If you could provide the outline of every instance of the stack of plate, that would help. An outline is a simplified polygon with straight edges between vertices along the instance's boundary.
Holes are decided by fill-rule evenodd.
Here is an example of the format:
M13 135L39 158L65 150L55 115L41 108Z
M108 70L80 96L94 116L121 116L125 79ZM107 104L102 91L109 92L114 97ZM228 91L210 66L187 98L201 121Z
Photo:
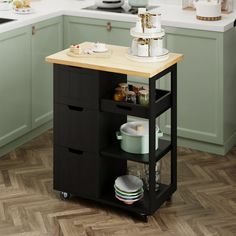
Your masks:
M135 176L131 175L125 175L118 177L115 181L115 186L114 184L115 192L115 197L126 204L132 204L137 201L143 198L143 191L144 193L143 187L143 183L141 179Z

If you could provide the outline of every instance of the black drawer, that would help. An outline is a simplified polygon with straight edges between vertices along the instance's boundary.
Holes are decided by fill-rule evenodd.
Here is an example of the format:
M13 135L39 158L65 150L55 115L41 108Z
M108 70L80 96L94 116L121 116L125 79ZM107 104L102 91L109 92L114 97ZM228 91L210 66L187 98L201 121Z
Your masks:
M80 150L62 147L54 145L54 189L84 197L98 197L100 193L99 192L99 160L98 156L94 153L90 152L85 152Z
M98 111L93 110L89 110L89 109L76 106L60 104L54 104L54 140L55 144L68 147L94 152L98 150L99 144L99 122Z
M99 100L103 97L108 97L112 96L115 87L117 87L118 83L127 82L127 76L122 74L94 70L75 67L54 64L54 102L90 108L98 110L99 106Z
M60 103L76 105L84 107L98 108L99 104L99 72L95 70L90 70L82 68L73 67L58 65L54 65L54 101Z

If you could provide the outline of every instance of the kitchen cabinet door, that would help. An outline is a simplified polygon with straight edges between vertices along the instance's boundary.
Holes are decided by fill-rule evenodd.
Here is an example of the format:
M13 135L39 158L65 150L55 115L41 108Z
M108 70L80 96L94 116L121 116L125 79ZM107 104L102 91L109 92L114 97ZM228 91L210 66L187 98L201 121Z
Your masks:
M49 55L57 52L63 49L63 43L62 36L63 38L62 23L62 17L59 17L40 22L32 26L32 127L35 128L52 119L53 111L53 66L45 62L45 57Z
M130 27L135 24L124 22L114 21L98 19L85 18L81 17L74 17L66 16L64 20L64 46L66 49L69 45L86 41L93 42L97 42L97 41L111 44L115 44L123 46L129 46L131 42L131 37L129 33Z
M31 85L30 78L31 74L30 41L31 40L30 27L26 27L0 34L0 98L0 147L19 137L27 132L31 129Z
M223 64L220 63L221 61L223 49L222 38L222 34L214 32L170 28L166 28L166 47L171 51L184 54L184 60L178 66L178 123L178 137L187 139L212 143L217 144L223 144L222 106L223 96L222 90L223 82L222 70ZM166 133L170 133L170 115L164 115L161 121L161 129ZM162 87L167 88L169 87L169 80L162 80Z

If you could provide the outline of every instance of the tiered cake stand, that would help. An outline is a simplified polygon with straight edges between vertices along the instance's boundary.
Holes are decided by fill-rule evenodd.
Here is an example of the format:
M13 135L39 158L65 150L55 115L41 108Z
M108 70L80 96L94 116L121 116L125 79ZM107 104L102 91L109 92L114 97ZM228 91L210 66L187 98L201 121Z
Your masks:
M157 56L139 56L135 54L132 52L132 48L129 48L126 55L130 60L132 60L140 62L155 62L167 60L169 57L169 51L166 49L165 48L159 49L160 51ZM155 38L162 40L162 39L165 35L165 32L162 28L160 32L150 33L145 33L135 32L135 27L130 29L130 35L135 38L140 39L157 39ZM149 55L150 55L150 49L151 45L149 43Z

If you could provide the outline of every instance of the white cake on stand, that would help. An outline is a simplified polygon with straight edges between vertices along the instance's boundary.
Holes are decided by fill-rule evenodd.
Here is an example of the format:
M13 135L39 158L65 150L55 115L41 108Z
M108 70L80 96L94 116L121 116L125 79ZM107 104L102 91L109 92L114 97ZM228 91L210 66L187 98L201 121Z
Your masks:
M138 8L138 18L136 24L136 26L130 29L130 35L135 39L133 39L131 47L127 53L127 57L132 60L143 62L151 62L162 61L168 59L169 55L169 51L163 47L163 40L165 35L165 31L161 26L161 14L154 14L146 12L146 8Z

